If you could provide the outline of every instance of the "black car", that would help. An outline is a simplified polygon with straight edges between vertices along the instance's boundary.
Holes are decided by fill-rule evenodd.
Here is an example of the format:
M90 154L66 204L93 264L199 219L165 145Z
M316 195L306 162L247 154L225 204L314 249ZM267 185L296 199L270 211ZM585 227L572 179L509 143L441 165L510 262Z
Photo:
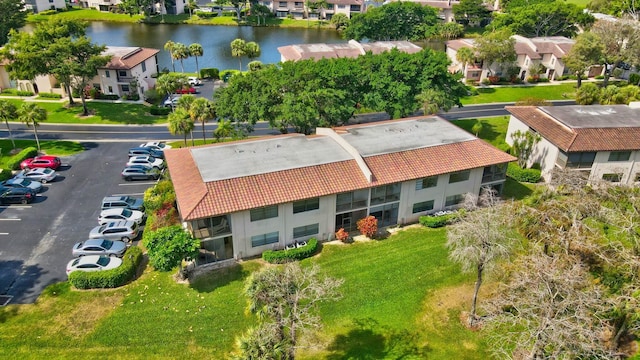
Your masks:
M142 155L145 156L152 156L157 158L164 159L164 155L163 151L157 150L153 148L149 147L137 147L129 149L128 155L129 157Z
M121 174L123 179L128 181L133 180L156 180L161 176L161 172L158 169L142 167L136 167L131 166L124 168Z
M36 192L28 188L20 188L0 187L0 203L5 204L13 203L18 204L26 204L30 203L34 200L36 196Z

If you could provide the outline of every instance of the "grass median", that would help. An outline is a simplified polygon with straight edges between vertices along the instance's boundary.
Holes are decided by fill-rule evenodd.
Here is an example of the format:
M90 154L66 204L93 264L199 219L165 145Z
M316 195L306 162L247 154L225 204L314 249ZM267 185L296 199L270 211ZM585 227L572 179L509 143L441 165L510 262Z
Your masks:
M575 98L576 86L575 82L556 85L543 85L521 86L482 87L477 87L478 95L469 96L461 99L462 105L508 102L516 102L528 98L536 98L548 100L569 100Z

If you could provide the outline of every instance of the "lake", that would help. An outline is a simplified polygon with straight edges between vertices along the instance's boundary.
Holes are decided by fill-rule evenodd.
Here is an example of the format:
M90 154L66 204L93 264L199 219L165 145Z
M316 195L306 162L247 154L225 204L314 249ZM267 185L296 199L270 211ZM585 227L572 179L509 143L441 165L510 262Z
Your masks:
M257 42L261 49L261 56L256 59L264 63L279 63L280 55L276 48L281 46L311 43L346 43L335 30L311 28L288 28L237 26L178 25L160 24L140 24L92 22L87 29L87 34L94 43L112 46L139 46L159 49L158 60L161 69L166 67L171 70L171 61L168 52L164 51L164 44L169 40L185 44L198 43L202 45L204 50L204 55L198 58L199 68L213 67L221 69L239 69L239 59L231 56L230 42L237 38ZM186 72L196 72L195 58L184 59L184 67ZM244 70L247 69L248 60L245 56L242 60ZM181 70L179 62L176 62L176 72Z

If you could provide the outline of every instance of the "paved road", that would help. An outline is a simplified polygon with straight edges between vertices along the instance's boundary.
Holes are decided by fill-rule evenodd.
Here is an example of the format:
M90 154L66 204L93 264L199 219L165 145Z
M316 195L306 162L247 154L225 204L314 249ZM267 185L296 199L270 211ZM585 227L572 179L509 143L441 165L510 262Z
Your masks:
M121 141L128 142L136 140L182 140L182 137L171 135L165 125L88 125L50 124L42 123L38 128L39 138L45 140L77 140L98 141L102 142L109 141ZM484 104L452 109L448 112L439 115L448 120L455 120L469 118L501 116L509 114L504 108L506 104ZM33 130L22 124L12 123L11 127L15 137L23 139L34 139ZM386 120L390 118L384 113L376 113L356 116L352 122L359 123ZM255 125L254 135L269 135L280 134L277 130L269 128L268 124L263 121ZM209 139L216 127L216 123L208 123L205 127L206 134ZM575 101L553 101L554 105L558 106L575 104ZM201 138L201 128L198 124L194 131L194 138ZM0 137L8 137L7 130L3 126L0 130Z
M71 258L71 248L74 243L85 240L92 228L98 224L99 206L103 196L115 194L124 194L142 197L143 191L154 183L150 182L123 182L119 174L126 161L128 148L138 143L104 143L84 142L87 151L73 156L63 158L63 166L56 181L45 185L45 189L34 203L24 206L18 205L0 206L0 295L12 296L11 303L33 303L45 287L53 283L66 280L66 264Z

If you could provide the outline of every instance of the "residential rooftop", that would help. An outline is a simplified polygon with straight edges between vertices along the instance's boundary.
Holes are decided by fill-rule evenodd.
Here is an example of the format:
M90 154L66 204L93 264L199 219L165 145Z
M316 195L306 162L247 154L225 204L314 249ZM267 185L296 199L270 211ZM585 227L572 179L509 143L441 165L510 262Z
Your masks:
M408 41L382 41L366 43L360 43L354 40L351 40L346 43L330 44L323 43L290 45L277 48L280 53L283 61L293 61L309 59L336 58L344 58L342 57L354 58L364 54L369 51L376 55L386 51L389 51L394 48L407 53L416 53L422 50L422 48Z
M608 128L631 127L640 127L640 108L632 108L626 105L592 105L588 106L574 105L554 107L552 106L546 107L539 107L539 109L555 118L562 123L572 128Z

